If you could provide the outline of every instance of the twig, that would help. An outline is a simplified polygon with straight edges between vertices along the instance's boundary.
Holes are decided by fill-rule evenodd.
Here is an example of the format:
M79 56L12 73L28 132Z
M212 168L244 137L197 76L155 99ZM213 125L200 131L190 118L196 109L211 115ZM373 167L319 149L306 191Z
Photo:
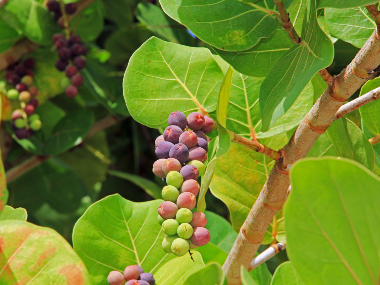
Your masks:
M334 79L333 78L326 69L321 69L323 70L318 71L318 73L329 86L332 86L333 84Z
M272 245L253 259L250 264L249 271L254 269L274 256L278 253L286 248L286 244L281 243L277 243Z
M376 29L347 68L334 78L333 86L329 86L317 101L298 127L296 131L286 146L281 150L283 154L272 169L268 178L258 198L252 208L239 233L238 237L223 266L224 271L229 285L236 285L241 284L240 275L240 269L242 265L248 268L252 259L263 239L267 229L276 213L281 209L286 200L290 183L288 168L298 160L305 157L316 140L331 124L335 118L335 114L347 99L368 80L360 75L364 73L368 74L376 68L380 63L380 37L379 28ZM357 73L359 66L361 74Z
M301 40L294 28L294 27L290 20L289 15L285 8L283 1L284 0L274 0L274 2L280 14L281 25L289 36L291 40L292 40L294 44L298 44L302 41Z
M335 120L355 110L368 103L376 100L380 98L380 87L378 87L363 95L347 103L340 107L336 113L335 117L334 121Z
M378 144L376 143L380 143L380 134L377 134L376 136L370 139L369 138L369 142L373 145Z
M66 39L69 40L70 34L69 25L68 16L65 10L65 3L64 5L63 0L59 0L59 2L62 14L62 18L64 30L66 35Z
M380 13L374 4L366 6L365 6L371 16L378 26L380 25Z
M83 0L79 2L77 2L77 8L76 12L72 15L68 15L67 18L68 23L69 23L77 16L86 8L92 3L96 0ZM63 17L61 17L58 22L58 23L60 26L64 23L61 22L64 21Z
M41 163L50 158L50 156L39 156L35 155L28 159L22 163L12 168L6 172L6 177L7 183L9 183L33 168L39 166ZM97 133L115 124L120 121L120 120L111 115L110 115L94 124L88 133L86 137L87 138L91 137Z

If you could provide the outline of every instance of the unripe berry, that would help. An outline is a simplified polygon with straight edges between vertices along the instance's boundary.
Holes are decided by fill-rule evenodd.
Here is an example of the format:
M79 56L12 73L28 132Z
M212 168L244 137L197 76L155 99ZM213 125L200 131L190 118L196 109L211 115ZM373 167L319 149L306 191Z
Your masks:
M162 166L162 171L165 175L165 176L171 171L175 171L179 172L181 170L181 166L180 162L176 159L172 158L167 158L169 159L166 159Z
M178 210L176 215L176 219L180 224L185 223L190 223L192 221L193 217L193 213L189 209L185 208L182 208Z
M19 96L19 92L15 89L11 89L7 91L7 97L11 100L16 100L18 97Z
M201 161L195 160L193 160L189 162L188 165L192 165L196 167L197 167L197 168L199 172L199 176L202 176L205 172L205 166Z
M164 221L162 225L163 232L168 235L173 235L177 234L177 230L179 226L179 224L176 220L172 219L168 219Z
M163 171L163 166L166 160L167 159L158 159L158 160L154 162L152 171L156 176L161 178L165 178L166 176Z
M185 239L189 239L192 235L193 233L193 229L191 225L187 223L183 223L178 227L177 231L177 235L181 238Z
M175 171L170 171L166 177L166 183L175 187L178 189L180 188L183 182L183 178L181 174L179 172Z
M35 120L30 123L30 127L33 131L37 131L41 129L42 124L40 120Z
M14 124L16 128L21 129L25 128L26 124L25 119L21 118L19 118L15 120Z
M25 75L27 76L22 77L21 82L28 86L31 86L33 83L33 77L29 75Z
M162 246L163 250L167 253L172 253L171 247L173 242L177 237L178 239L178 236L176 235L172 236L165 236L165 237L162 242Z
M171 247L173 253L177 256L182 256L186 254L188 252L189 248L189 242L184 239L180 238L178 238L174 240Z
M168 185L164 187L162 191L162 196L163 200L168 201L176 202L177 199L179 195L179 193L178 189L171 185Z
M37 114L33 114L32 116L28 117L29 122L31 122L35 120L40 120L40 116Z
M160 225L162 225L162 223L166 220L164 219L163 219L158 213L157 219Z
M12 119L15 120L19 118L22 118L23 116L23 111L21 109L17 109L13 111L12 115Z

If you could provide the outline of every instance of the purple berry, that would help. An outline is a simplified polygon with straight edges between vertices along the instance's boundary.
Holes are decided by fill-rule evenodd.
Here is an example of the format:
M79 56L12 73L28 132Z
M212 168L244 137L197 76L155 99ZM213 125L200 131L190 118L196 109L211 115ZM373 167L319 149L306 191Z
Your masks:
M56 35L55 33L52 39L54 45L58 40L65 40L65 36L63 34L57 33Z
M194 228L201 227L205 227L207 223L206 215L202 212L194 212L193 215L192 222L191 220L190 225Z
M196 203L196 196L193 194L189 192L184 192L180 194L177 199L177 204L178 208L186 208L190 210L191 210L195 207Z
M199 176L199 172L197 168L193 165L185 165L180 171L180 173L183 177L184 181L191 179L197 180Z
M192 179L187 179L189 180L184 181L181 187L181 192L189 192L196 196L197 196L200 190L200 186L198 182L196 180Z
M202 132L206 134L210 133L212 131L213 127L213 121L210 117L206 116L204 116L205 122L202 128L201 129Z
M76 56L86 55L87 51L86 45L85 47L83 44L79 43L74 43L71 48L72 53L75 57Z
M68 65L68 62L64 60L60 59L58 59L55 64L56 69L60 71L64 71Z
M138 270L140 274L144 273L144 272L143 268L139 265L134 265Z
M62 17L62 13L59 9L59 11L55 11L54 14L53 18L56 22L57 21ZM63 28L65 27L60 27Z
M108 281L109 285L124 285L125 280L123 274L118 271L111 271L108 276L107 279L107 283Z
M169 159L166 159L162 166L162 171L164 175L162 178L166 177L167 174L171 171L175 171L179 172L181 169L181 164L177 159L171 158L167 158Z
M65 91L66 95L70 98L71 98L75 97L78 93L78 89L75 86L71 85L67 87Z
M165 159L169 158L169 154L172 147L175 145L170 142L164 141L165 142L161 142L155 150L155 152L158 158Z
M196 134L198 138L201 138L207 141L207 136L202 131L198 130L199 131L194 131L195 135Z
M201 138L198 138L197 141L197 145L202 148L207 152L208 150L208 143L205 139Z
M76 43L80 44L81 43L81 39L80 36L76 35L71 35L68 41L68 42L70 46L76 44Z
M141 276L140 277L139 282L144 281L145 281L150 285L155 285L155 280L152 274L150 273L143 273L139 275Z
M82 85L83 81L83 77L80 75L74 75L71 79L72 86L73 85L77 87L81 85Z
M181 164L185 163L188 159L189 157L189 151L187 147L183 144L179 143L175 145L170 149L169 156L170 158L174 158L178 160Z
M24 139L28 137L28 134L26 130L24 129L19 129L15 131L15 134L18 139Z
M78 71L76 67L74 66L69 66L66 68L66 72L65 70L66 77L70 78L74 76L76 74L77 74Z
M176 111L174 112L173 112L169 115L168 122L169 125L175 125L179 127L183 130L185 129L187 125L187 121L186 117L182 112Z
M62 48L63 47L67 47L68 45L68 43L66 39L61 39L63 38L59 39L55 42L55 46L58 50Z
M134 279L138 279L140 274L138 268L137 269L136 265L129 265L131 266L127 266L124 271L124 277L126 281L128 281Z
M64 6L65 8L65 12L69 15L71 15L75 13L77 9L77 7L76 3L69 3Z
M33 106L35 107L33 108L37 108L38 104L38 100L36 98L32 98L31 100L30 98L29 104Z
M196 146L198 141L197 140L197 136L194 132L190 131L186 131L182 133L179 138L179 142L185 145L189 149Z
M190 148L189 155L189 161L196 160L201 161L203 164L207 159L207 153L203 148L199 147L195 147L191 149Z
M68 61L71 57L71 53L70 49L66 47L62 47L58 52L58 57L59 55L60 59Z
M159 144L160 143L164 141L165 141L163 135L160 135L160 136L156 138L155 143L155 148L157 148Z
M164 178L166 177L166 174L164 174L163 169L163 165L165 164L166 160L167 159L158 159L158 160L154 162L152 171L157 177Z
M35 62L33 58L28 58L24 60L23 64L25 68L29 69L33 69L35 65Z
M16 67L15 71L18 76L22 77L26 75L27 75L27 70L24 66L20 65Z
M19 92L27 91L28 90L28 86L27 85L23 83L20 83L16 85L16 90Z
M76 57L73 61L73 63L79 70L85 68L86 64L86 60L82 57Z
M165 141L168 141L174 144L176 144L179 142L179 138L182 133L183 133L181 128L177 126L173 125L171 125L166 128L163 134Z
M193 232L193 234L190 239L192 243L196 246L203 246L207 244L210 240L210 236L209 232L206 228L202 227L196 227Z
M192 112L194 113L190 113L187 118L187 122L190 129L195 130L200 130L203 126L205 122L204 116L201 113L197 112Z
M59 11L60 9L60 5L57 1L53 0L49 0L46 5L49 11L54 12Z
M170 201L166 201L162 203L161 203L158 209L158 212L161 217L166 220L167 219L175 219L176 214L178 210L178 206L174 203Z
M8 81L11 84L15 86L19 83L20 83L21 79L21 77L16 74L12 74L12 75Z

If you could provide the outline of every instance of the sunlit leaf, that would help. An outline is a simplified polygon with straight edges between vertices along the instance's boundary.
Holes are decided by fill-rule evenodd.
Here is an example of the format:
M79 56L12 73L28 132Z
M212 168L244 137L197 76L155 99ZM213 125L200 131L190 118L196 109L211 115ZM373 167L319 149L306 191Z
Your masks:
M347 8L363 6L371 4L378 2L379 1L371 0L336 0L332 1L328 0L318 0L317 3L318 8L325 8L329 7L334 8Z
M377 100L364 105L359 108L360 114L365 125L371 132L374 135L380 134L380 112L379 114L380 106L380 101L378 100ZM367 82L362 88L360 92L360 96L365 94L370 91L380 86L380 78L376 78Z
M0 213L0 221L9 220L17 220L26 221L27 219L27 213L25 209L23 208L18 208L14 209L13 207L6 205L5 206L1 212Z
M218 263L212 262L214 263L210 263L206 266L194 272L189 276L187 278L183 284L186 285L192 285L196 284L203 285L222 285L224 281L224 273L222 267Z
M296 272L292 262L286 262L279 265L274 273L271 285L305 285L298 273Z

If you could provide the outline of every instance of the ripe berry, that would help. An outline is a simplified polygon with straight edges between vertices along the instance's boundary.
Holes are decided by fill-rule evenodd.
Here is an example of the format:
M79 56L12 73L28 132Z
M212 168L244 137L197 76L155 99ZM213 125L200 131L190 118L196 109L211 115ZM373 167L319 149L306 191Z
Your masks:
M204 116L201 113L197 112L192 112L194 113L190 113L187 118L187 122L190 129L195 130L200 130L203 126L205 122Z
M29 87L29 92L30 92L32 96L36 96L38 93L38 88L34 86L30 86L32 87Z
M189 192L184 192L180 194L177 200L177 204L178 208L186 208L190 210L191 210L195 207L196 203L196 199L195 195Z
M150 285L150 283L144 280L138 280L138 284L141 285Z
M28 86L27 85L23 83L20 83L16 85L16 90L19 92L26 91L28 90Z
M68 45L68 43L66 39L65 38L61 39L63 38L59 39L55 42L55 46L58 50L62 48L63 47L67 47Z
M76 43L80 44L81 43L81 39L80 36L76 35L71 35L68 41L70 46L76 44Z
M165 141L163 135L160 135L160 136L156 138L155 143L155 148L157 148L159 144L160 143L164 141Z
M185 208L182 208L177 211L176 218L177 222L181 224L184 223L190 223L192 221L193 217L193 213L189 209Z
M168 185L164 187L162 191L162 196L163 200L168 201L176 202L177 199L179 195L179 193L178 189L171 185Z
M165 252L168 253L172 253L171 247L174 240L178 238L178 236L176 235L172 236L167 236L163 239L162 243L162 247Z
M128 281L124 284L127 285L140 285L139 281L134 279Z
M108 276L107 279L107 283L108 281L109 285L124 285L125 280L123 274L118 271L111 271Z
M198 140L197 136L194 132L190 131L185 131L187 132L182 133L179 138L179 142L185 145L189 149L196 146L198 142Z
M32 77L33 79L34 75L34 72L32 70L28 69L27 71L27 75Z
M173 253L177 256L182 256L186 254L188 252L189 248L189 242L184 239L180 238L176 238L172 243L172 244L171 248Z
M16 100L18 98L19 94L19 92L15 89L10 89L9 91L8 89L6 96L11 100Z
M189 179L189 180L184 181L181 187L181 192L189 192L196 196L197 196L200 190L200 186L198 182L197 181L193 179Z
M7 81L11 84L15 86L19 83L20 83L21 79L21 77L16 74L12 74L9 80Z
M174 158L178 160L181 164L186 162L188 160L189 156L189 151L187 147L183 144L179 143L175 145L170 149L169 156L170 158Z
M181 166L180 162L176 159L172 158L167 158L169 159L166 159L162 166L162 172L163 172L165 176L171 171L175 171L179 172L181 170Z
M68 62L64 60L60 59L58 59L55 64L55 68L56 66L57 70L62 71L64 71L68 65Z
M163 166L166 160L167 159L158 159L158 160L154 162L152 171L156 176L161 178L165 178L166 176L163 171Z
M29 75L25 75L27 76L22 77L21 82L27 85L27 86L31 86L33 83L33 77Z
M25 119L23 118L19 118L15 120L14 123L15 127L19 129L21 129L25 128L26 124Z
M161 217L166 220L167 219L174 219L178 210L178 206L174 203L169 201L164 201L166 202L161 203L158 209L158 212Z
M140 274L140 280L139 278L140 285L142 285L141 281L146 281L149 285L153 285L155 284L155 280L152 274L150 273L144 273Z
M28 58L24 60L23 64L25 68L29 69L33 69L35 65L35 62L33 58Z
M31 98L31 94L27 91L22 91L19 95L19 100L23 102L28 102Z
M191 179L197 180L199 176L199 172L197 168L193 165L185 165L180 171L180 173L183 177L184 181Z
M171 185L177 188L178 189L180 188L183 182L183 178L181 174L179 172L175 171L170 171L166 177L166 181L167 185Z
M213 121L210 117L206 116L204 116L205 122L202 128L201 129L202 132L206 134L210 133L212 131L213 127Z
M205 139L201 138L197 138L197 145L202 148L207 152L208 150L208 143Z
M49 11L54 12L59 11L60 9L60 5L57 1L53 0L49 0L46 5Z
M81 75L74 75L71 79L71 81L72 85L77 86L77 87L81 85L82 85L83 81L83 79Z
M196 246L203 246L207 244L210 240L210 236L209 232L206 228L202 227L196 227L194 230L193 234L190 239L192 243Z
M29 104L25 106L24 110L25 112L28 116L33 114L35 110L35 107L32 105Z
M179 142L179 138L181 135L183 133L181 128L177 126L173 125L171 125L166 128L163 134L165 141L168 141L173 143L174 144L178 143Z
M12 116L12 120L16 120L16 119L24 117L23 116L23 111L21 109L17 109L13 111Z
M15 72L19 77L20 75L20 78L26 75L27 75L27 70L24 66L20 65L18 65L15 70Z
M138 279L140 274L138 268L134 265L130 265L132 266L127 266L124 271L124 277L126 281L128 281L134 279Z
M18 139L24 139L28 137L28 132L24 129L19 129L15 131L15 134Z
M168 122L169 125L175 125L179 127L183 130L185 129L187 125L187 121L186 117L182 112L176 111L174 112L173 112L169 115Z
M58 40L63 39L61 40L65 40L65 36L63 34L57 33L56 35L55 33L52 39L54 45Z
M207 160L207 153L203 148L199 147L195 147L195 148L190 149L189 154L189 159L190 161L195 160L197 160L203 163Z
M32 98L31 100L30 98L29 104L34 106L36 109L38 105L38 100L36 98Z
M79 70L85 68L86 64L86 60L82 57L76 57L73 61L74 66L76 66Z
M165 142L161 142L155 150L155 152L158 158L165 159L169 158L169 154L172 147L175 145L170 142L164 141Z
M193 165L197 168L199 172L199 176L202 176L205 172L205 166L201 161L195 160L193 160L189 162L188 165Z
M74 43L71 48L71 53L72 51L73 56L77 56L86 55L87 51L87 49L83 44L79 43Z
M66 68L66 72L65 70L66 77L70 78L74 76L76 74L77 74L78 71L76 67L74 66L69 66Z
M201 138L207 141L207 136L202 131L198 130L193 132L197 135L198 138Z
M60 58L61 59L66 61L70 59L71 57L71 53L70 49L66 47L62 47L60 50L59 48L58 55Z
M75 86L71 85L67 87L65 91L66 95L70 98L71 98L75 97L78 93L78 89Z
M178 227L177 231L177 235L181 238L185 239L189 239L192 235L193 233L193 229L191 225L187 223L183 223Z
M192 222L191 220L190 224L193 228L200 227L205 227L207 223L206 215L202 212L194 212L193 215Z
M77 9L77 7L76 3L69 3L65 5L65 12L69 15L71 15L75 13Z
M62 13L59 9L59 11L55 11L54 14L53 18L56 22L57 21L62 17ZM65 27L60 27L63 28Z

